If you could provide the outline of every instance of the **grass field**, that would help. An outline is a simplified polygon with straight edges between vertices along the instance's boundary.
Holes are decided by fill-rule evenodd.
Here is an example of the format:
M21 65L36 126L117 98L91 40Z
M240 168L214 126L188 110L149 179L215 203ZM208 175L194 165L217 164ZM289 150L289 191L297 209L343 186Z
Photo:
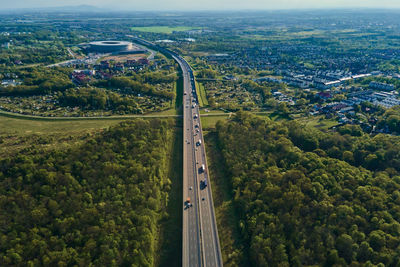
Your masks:
M210 115L215 114L217 114L226 113L228 116L229 114L230 113L223 110L219 109L205 108L201 108L200 110L200 114ZM207 113L206 111L207 109Z
M178 79L175 84L175 89L176 94L175 103L175 109L180 112L178 113L180 114L182 113L181 110L183 102L183 90L184 92L183 85L183 78L181 74L180 74Z
M31 120L20 119L0 116L0 134L16 134L21 135L28 134L38 134L73 133L100 129L115 125L123 120L92 120L86 121L82 120L70 121L53 121Z
M147 55L145 54L129 54L127 55L113 55L104 57L98 60L99 61L107 60L108 61L114 61L117 63L122 63L127 61L128 60L136 60L144 58L147 58Z
M203 84L201 83L196 82L196 86L198 95L199 97L199 104L201 107L208 106L209 104L206 95L205 89Z
M170 34L174 32L175 31L184 31L193 30L197 29L197 28L182 26L152 26L150 27L131 27L131 30L142 32L161 33Z
M178 110L175 109L175 108L171 108L169 109L157 112L150 113L147 115L158 115L162 116L167 115L178 115Z
M317 117L302 118L298 120L299 122L304 124L307 126L309 126L317 128L324 131L329 129L330 128L339 124L336 120L332 119L326 119L321 116L315 116Z
M0 157L11 157L18 154L21 151L29 150L34 146L45 151L51 150L55 148L60 149L67 149L72 146L85 142L87 136L90 136L104 129L117 124L121 122L121 120L117 120L65 121L48 121L28 119L13 118L2 116L0 116Z
M199 107L204 107L203 98L201 97L200 88L200 82L199 84L196 80L195 83L196 87L196 91L198 98L198 103Z
M229 118L229 114L225 115L215 116L202 116L201 119L201 123L203 128L206 129L215 128L216 123L221 120L226 120Z

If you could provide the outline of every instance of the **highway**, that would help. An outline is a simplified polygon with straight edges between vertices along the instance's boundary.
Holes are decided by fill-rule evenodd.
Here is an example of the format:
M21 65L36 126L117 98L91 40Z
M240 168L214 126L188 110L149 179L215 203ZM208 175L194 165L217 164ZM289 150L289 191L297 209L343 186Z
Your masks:
M186 93L183 98L184 111L183 132L183 149L184 156L183 159L183 200L186 201L189 197L193 206L189 207L183 203L183 225L182 238L183 242L182 253L182 266L202 266L201 240L200 233L201 228L199 214L199 203L198 199L199 191L199 185L197 180L196 165L193 130L194 126L193 116L191 108L191 85L189 73L186 68L185 64L181 64L181 68L187 71L183 71L184 92Z
M183 101L184 105L184 169L183 196L185 201L189 196L192 201L193 206L184 210L183 219L183 266L223 266L213 203L210 179L207 165L203 134L200 119L200 115L193 73L190 67L184 59L180 57L176 57L177 62L180 64L184 77L184 97ZM200 234L200 242L196 240ZM199 227L200 231L192 228ZM204 182L207 179L207 187Z
M170 54L181 67L183 78L183 88L184 92L183 99L183 201L182 205L183 213L182 236L182 266L195 266L216 267L223 266L214 208L209 174L205 151L203 134L200 119L200 115L193 73L191 68L184 58L174 52L158 46L152 43L142 39L136 38L136 42L152 48L166 54ZM190 206L187 202L190 197Z

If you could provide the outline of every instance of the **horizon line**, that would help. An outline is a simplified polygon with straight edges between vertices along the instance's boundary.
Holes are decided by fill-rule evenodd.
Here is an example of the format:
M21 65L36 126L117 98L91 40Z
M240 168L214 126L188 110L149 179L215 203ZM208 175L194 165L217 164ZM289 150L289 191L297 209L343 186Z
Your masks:
M246 9L242 8L222 9L217 8L213 9L198 9L194 8L190 9L138 9L136 10L132 8L124 9L120 8L116 8L110 9L110 7L105 6L83 5L66 5L62 6L33 7L24 7L6 8L4 9L0 8L0 12L15 12L19 11L26 12L35 12L39 11L58 12L67 12L70 10L63 11L58 9L69 8L75 8L82 7L95 8L95 10L91 10L73 11L79 13L113 13L117 12L121 13L134 12L199 12L255 12L278 11L333 11L337 10L348 11L359 11L363 10L374 11L400 11L400 7L386 7L364 6L342 7L315 7L293 8L264 8L260 9L250 8Z

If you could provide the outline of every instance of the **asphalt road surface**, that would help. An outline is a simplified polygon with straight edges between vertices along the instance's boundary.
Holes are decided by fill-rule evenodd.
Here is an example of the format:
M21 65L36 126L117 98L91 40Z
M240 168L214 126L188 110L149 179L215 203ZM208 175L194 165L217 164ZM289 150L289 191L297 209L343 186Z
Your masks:
M171 51L139 38L135 38L136 42L151 47L155 50L171 55L178 63L182 69L184 86L183 107L183 157L183 201L182 206L183 212L182 243L182 264L184 267L189 266L223 266L216 222L212 196L211 184L208 170L204 145L204 140L201 126L199 109L192 69L182 57ZM207 179L207 185L203 182Z
M206 158L206 154L204 146L204 141L200 119L199 110L193 74L188 64L181 57L175 57L182 69L184 77L184 97L183 101L184 115L184 169L183 196L185 201L189 197L193 206L187 207L184 203L183 226L183 266L223 266L214 209L210 181Z
M185 202L189 198L190 198L192 206L188 207L187 203L183 203L183 245L182 266L202 266L202 259L201 244L200 229L201 229L199 213L199 203L198 199L199 191L199 185L197 181L196 165L193 130L194 126L193 120L193 116L191 108L191 90L189 72L183 72L184 78L184 90L186 94L183 99L184 104L183 143L184 163L183 170L183 198Z

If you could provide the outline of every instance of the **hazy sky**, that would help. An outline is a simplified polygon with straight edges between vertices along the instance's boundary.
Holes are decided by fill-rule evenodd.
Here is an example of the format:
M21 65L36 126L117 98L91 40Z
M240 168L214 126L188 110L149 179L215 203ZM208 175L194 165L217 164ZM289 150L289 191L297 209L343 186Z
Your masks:
M0 0L0 9L19 8L33 8L79 5L92 5L100 7L114 8L125 10L197 10L212 10L253 9L283 9L306 8L348 8L357 7L400 8L400 0Z

